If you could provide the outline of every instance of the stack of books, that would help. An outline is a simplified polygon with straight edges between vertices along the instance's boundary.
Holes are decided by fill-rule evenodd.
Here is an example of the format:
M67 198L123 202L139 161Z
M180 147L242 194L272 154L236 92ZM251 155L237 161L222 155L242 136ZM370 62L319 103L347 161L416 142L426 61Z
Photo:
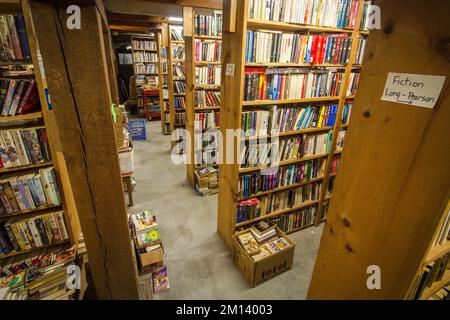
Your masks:
M218 171L214 167L208 166L207 167L201 168L195 170L195 188L197 193L202 196L210 195L214 194L218 192Z
M140 262L140 267L142 272L150 272L152 276L152 282L153 292L156 293L165 290L169 288L169 281L167 268L164 264L164 250L155 214L150 209L130 215L130 224L133 232L135 245Z

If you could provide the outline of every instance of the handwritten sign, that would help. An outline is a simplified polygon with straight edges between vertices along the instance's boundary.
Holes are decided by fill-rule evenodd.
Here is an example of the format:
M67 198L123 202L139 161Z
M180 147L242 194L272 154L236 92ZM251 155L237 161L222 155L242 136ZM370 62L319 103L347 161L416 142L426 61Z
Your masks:
M234 76L235 74L235 64L229 63L227 63L226 66L226 76Z
M446 78L445 76L398 73L388 73L388 75L381 100L428 108L434 108L440 94Z

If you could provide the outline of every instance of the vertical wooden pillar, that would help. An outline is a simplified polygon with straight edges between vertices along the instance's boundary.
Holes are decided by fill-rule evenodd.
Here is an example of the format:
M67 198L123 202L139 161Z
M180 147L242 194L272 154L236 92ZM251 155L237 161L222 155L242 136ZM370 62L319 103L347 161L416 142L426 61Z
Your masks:
M371 31L360 82L335 185L315 267L308 294L308 299L400 299L404 298L435 231L450 195L450 150L447 145L450 140L449 120L450 116L450 99L448 89L450 70L448 48L448 39L450 3L437 0L389 1L376 1L381 9L382 29ZM383 93L388 72L447 76L447 80L437 104L431 109L380 100ZM381 289L369 290L366 284L369 276L366 269L372 265L380 266Z
M38 56L42 57L35 69L37 81L41 89L47 89L53 106L48 112L50 121L49 125L59 138L55 148L64 155L67 171L86 244L95 286L99 299L138 299L137 280L127 222L127 217L110 108L112 101L107 64L105 45L102 29L103 19L100 1L83 1L78 4L81 9L81 30L68 30L66 23L67 15L66 10L72 1L43 1L23 0L22 5L30 41L30 45L34 61L39 61Z

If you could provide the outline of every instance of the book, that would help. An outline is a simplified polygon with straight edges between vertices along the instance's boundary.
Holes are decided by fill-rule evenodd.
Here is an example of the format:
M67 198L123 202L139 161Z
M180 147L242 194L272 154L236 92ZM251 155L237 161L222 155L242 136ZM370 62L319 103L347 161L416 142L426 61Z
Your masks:
M273 254L277 253L290 247L290 244L283 238L279 238L269 242L266 244L266 248Z
M242 234L238 235L238 239L242 246L250 256L257 254L261 251L261 250L260 246L251 233L252 232L247 232Z
M270 221L268 220L262 220L252 224L251 229L253 231L254 235L262 236L271 231L272 230L274 230L276 225Z
M152 284L153 292L156 293L170 289L169 288L169 282L168 271L167 266L163 266L152 272Z

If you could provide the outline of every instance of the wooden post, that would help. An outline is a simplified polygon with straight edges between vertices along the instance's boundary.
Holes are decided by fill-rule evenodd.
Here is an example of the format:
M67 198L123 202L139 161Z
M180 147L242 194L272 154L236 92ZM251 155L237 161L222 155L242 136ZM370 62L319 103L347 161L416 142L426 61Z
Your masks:
M67 177L70 182L89 256L90 265L97 293L99 299L138 299L137 278L133 259L120 171L110 108L112 101L102 28L101 1L84 1L78 4L81 9L81 30L68 30L66 23L67 16L66 9L72 3L68 1L42 1L23 0L22 3L33 60L41 62L35 67L37 81L41 91L47 88L53 108L49 112L50 125L59 138L55 148L64 155L67 168Z
M450 150L448 146L450 135L448 124L450 117L450 98L448 92L448 79L450 72L448 49L443 49L448 43L450 3L437 0L389 1L376 1L381 9L382 29L371 31L357 95L354 106L326 223L308 294L308 299L400 299L404 298L438 225L450 195ZM446 76L447 80L438 102L433 109L412 106L379 100L383 93L388 72L395 72ZM381 289L369 290L366 284L369 276L366 269L372 265L380 266Z

